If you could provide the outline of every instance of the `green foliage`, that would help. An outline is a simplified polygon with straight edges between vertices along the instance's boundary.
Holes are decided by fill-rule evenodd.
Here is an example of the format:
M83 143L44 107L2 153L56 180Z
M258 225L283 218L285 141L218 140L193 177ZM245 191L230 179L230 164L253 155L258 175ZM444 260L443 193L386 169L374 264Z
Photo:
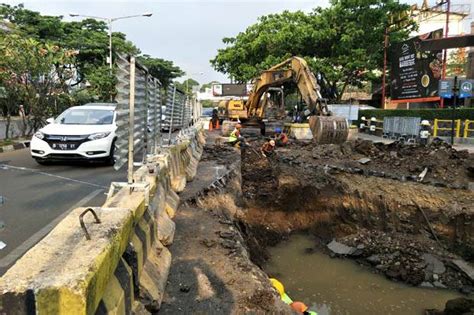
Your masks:
M139 62L148 68L151 75L159 79L165 89L175 78L182 77L185 73L177 66L171 61L158 58L153 58L148 55L144 55L139 57Z
M364 116L368 119L372 117L376 117L378 119L383 120L384 117L421 117L419 118L432 121L436 118L437 119L452 119L452 109L412 109L408 110L402 109L397 109L393 110L359 110L359 119ZM474 120L474 108L460 108L455 110L455 119L466 120L464 119Z
M211 108L216 106L214 102L210 100L204 100L200 101L200 102L202 106L202 107L207 108Z
M93 19L85 19L80 21L68 22L63 21L62 17L44 16L37 12L25 9L23 5L13 6L5 4L0 4L0 18L10 21L15 25L16 32L25 37L31 37L42 43L56 45L65 49L77 51L78 53L74 61L74 66L77 72L77 81L72 85L78 85L90 83L92 87L89 91L90 97L96 100L109 101L116 92L113 78L107 71L107 57L109 53L108 25L104 22ZM149 68L151 73L155 76L166 86L174 79L184 74L179 67L175 66L173 62L144 55L140 60ZM140 55L140 50L126 39L125 33L113 32L112 37L114 59L119 54Z
M174 83L177 88L178 89L189 95L191 95L193 86L199 86L199 82L191 78L188 78L181 83L177 81L174 82Z
M346 86L350 84L359 86L368 79L374 79L373 71L381 68L383 61L383 49L384 31L388 24L388 19L391 14L398 14L409 8L406 4L400 4L394 0L333 0L328 8L317 8L308 14L300 11L294 12L285 11L280 14L273 14L261 17L256 24L252 25L235 37L222 39L226 47L218 50L216 57L210 62L218 72L230 74L238 81L245 82L255 77L262 71L291 56L299 55L305 58L314 72L323 72L330 82L331 87L339 87L338 99L340 99ZM407 37L410 31L414 26L411 22L402 28L394 26L391 32L391 39L396 41Z
M68 94L69 84L74 72L71 66L74 62L75 53L52 44L44 44L33 38L28 38L15 34L8 34L0 37L0 70L0 85L6 89L7 99L3 105L8 115L16 114L18 105L23 104L26 112L30 114L31 129L35 130L42 125L44 118L56 114L59 104L70 102Z
M211 81L211 82L203 84L200 89L200 92L206 92L204 91L208 88L211 88L213 84L219 84L219 82L217 81Z

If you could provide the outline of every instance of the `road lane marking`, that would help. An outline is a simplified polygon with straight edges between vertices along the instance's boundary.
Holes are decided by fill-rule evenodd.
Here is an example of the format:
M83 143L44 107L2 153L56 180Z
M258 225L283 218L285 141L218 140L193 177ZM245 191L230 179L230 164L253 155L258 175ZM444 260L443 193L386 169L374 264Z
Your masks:
M99 189L94 191L80 200L70 208L62 214L57 217L47 225L33 235L21 244L14 249L2 259L0 259L0 268L4 268L7 267L13 263L44 237L63 219L74 209L82 206L94 198L103 191L103 189Z
M6 170L10 169L15 170L26 171L38 174L56 178L81 184L99 188L104 189L108 189L109 187L83 181L70 178L62 176L44 172L34 169L23 167L12 166L5 164L0 164L0 169L4 169Z

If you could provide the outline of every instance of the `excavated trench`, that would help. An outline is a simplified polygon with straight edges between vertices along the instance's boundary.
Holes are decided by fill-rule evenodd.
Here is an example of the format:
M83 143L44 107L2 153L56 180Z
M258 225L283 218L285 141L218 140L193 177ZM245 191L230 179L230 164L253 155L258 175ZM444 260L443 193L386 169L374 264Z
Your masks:
M357 162L361 155L354 147L358 144L321 147L315 157L313 146L305 144L294 144L289 148L278 149L275 157L264 159L258 153L257 147L242 149L242 189L245 210L238 220L238 226L246 242L252 261L265 271L272 262L271 252L273 246L291 246L293 235L305 235L305 242L311 241L312 246L306 247L305 256L318 255L356 261L368 273L378 273L388 279L414 287L447 289L472 296L474 289L473 271L469 264L474 262L474 204L473 193L468 189L472 168L472 155L456 152L449 148L439 149L447 159L444 167L451 168L450 173L440 168L442 163L428 159L419 161L416 168L410 166L403 168L404 163L414 164L417 160L416 149L371 147L364 142L365 149L370 149L361 156L371 158L372 167ZM416 173L430 163L431 174L426 181L416 182ZM391 161L386 161L381 171L384 149L391 158L397 156L399 160L392 164L393 170L386 166ZM312 269L321 270L315 264L323 264L322 260L307 260ZM411 159L405 159L404 152L410 152ZM276 277L283 272L273 270ZM380 151L372 155L371 149ZM447 174L460 174L450 178ZM303 254L297 259L305 261ZM432 159L440 156L431 154Z

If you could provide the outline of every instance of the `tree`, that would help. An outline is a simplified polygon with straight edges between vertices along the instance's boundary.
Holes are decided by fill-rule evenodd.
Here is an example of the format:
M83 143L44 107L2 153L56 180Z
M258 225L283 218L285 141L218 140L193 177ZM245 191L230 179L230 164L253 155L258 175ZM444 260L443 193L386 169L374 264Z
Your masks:
M200 89L200 92L205 92L207 88L211 88L213 84L219 84L219 82L217 81L212 81L208 83L202 85Z
M465 48L460 48L455 50L450 53L446 67L447 76L452 77L456 76L460 77L466 75L467 60L467 56Z
M26 38L17 34L10 34L0 37L0 70L0 85L6 89L8 104L3 105L7 108L7 122L19 104L24 104L25 112L30 114L27 123L31 130L35 130L42 126L46 117L51 116L57 112L57 104L69 101L68 89L73 75L73 68L75 52L63 49L58 46L50 44L43 44L32 38ZM26 133L25 127L22 135Z
M139 62L148 68L151 75L160 80L164 88L167 88L170 83L173 82L173 79L183 76L184 72L177 66L171 61L158 58L154 58L148 55L144 55L139 57Z
M181 83L177 81L174 82L175 86L180 90L184 91L186 94L191 95L193 90L193 86L198 86L199 88L199 82L191 78L188 78Z
M338 88L337 97L339 101L348 84L360 85L368 79L374 79L373 71L381 68L383 61L383 44L385 28L389 26L389 16L399 15L408 9L408 5L398 3L394 0L332 0L330 8L317 8L308 14L300 11L294 12L285 12L261 17L256 24L252 25L235 37L222 39L226 47L218 50L217 56L210 61L216 70L233 76L237 81L246 82L257 76L260 72L292 56L301 56L305 58L314 72L322 72L329 81L332 88ZM396 40L406 38L413 27L413 23L402 29L398 27L392 28L391 39Z

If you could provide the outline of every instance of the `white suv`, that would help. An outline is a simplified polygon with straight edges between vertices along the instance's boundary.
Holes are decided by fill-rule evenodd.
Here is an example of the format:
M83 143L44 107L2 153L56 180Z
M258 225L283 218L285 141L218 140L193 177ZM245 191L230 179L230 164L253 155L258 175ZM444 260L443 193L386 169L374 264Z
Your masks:
M38 163L42 164L47 161L54 160L101 160L113 166L114 162L114 152L116 136L115 132L117 128L116 123L116 115L115 110L116 104L108 103L90 103L85 105L72 107L68 109L55 119L51 118L46 121L50 123L35 133L30 143L31 155Z

